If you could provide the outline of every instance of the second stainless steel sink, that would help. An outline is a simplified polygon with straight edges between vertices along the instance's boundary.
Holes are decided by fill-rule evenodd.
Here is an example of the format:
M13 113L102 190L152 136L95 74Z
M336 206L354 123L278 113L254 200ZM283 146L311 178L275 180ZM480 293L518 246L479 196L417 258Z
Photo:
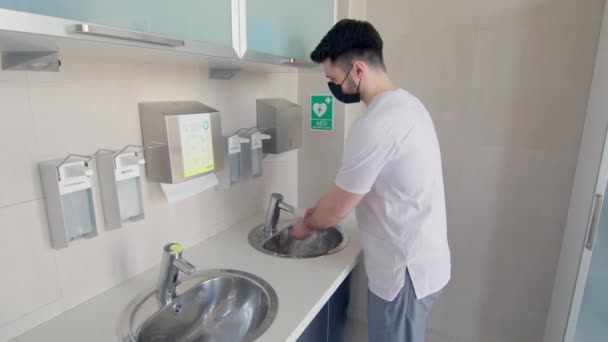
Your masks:
M314 233L308 238L304 240L295 240L289 236L289 230L293 227L293 223L289 223L280 228L279 232L270 237L266 233L263 225L254 228L249 235L249 241L252 246L263 253L280 257L293 258L312 258L335 253L343 249L349 243L349 237L338 225L330 228L319 230Z
M136 342L247 342L255 340L271 325L278 311L278 299L274 290L263 280L249 273L233 270L206 270L183 278L177 288L180 293L171 303L159 309L154 290L148 291L130 303L121 319L121 341Z

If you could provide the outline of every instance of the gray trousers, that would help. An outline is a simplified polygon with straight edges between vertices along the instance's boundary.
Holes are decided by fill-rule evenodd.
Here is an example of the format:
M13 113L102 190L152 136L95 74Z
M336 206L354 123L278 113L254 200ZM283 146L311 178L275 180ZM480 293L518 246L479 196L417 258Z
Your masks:
M390 302L384 300L368 290L368 305L367 309L368 317L368 322L369 342L424 342L426 333L426 321L434 302L439 298L441 291L437 292L419 300L416 297L409 273L407 271L403 288L394 300Z

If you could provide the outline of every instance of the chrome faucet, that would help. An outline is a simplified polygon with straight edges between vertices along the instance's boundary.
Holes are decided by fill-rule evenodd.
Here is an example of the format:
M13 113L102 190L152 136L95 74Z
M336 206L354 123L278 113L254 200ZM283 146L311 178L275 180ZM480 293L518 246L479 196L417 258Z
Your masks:
M274 192L271 196L269 204L267 211L266 218L264 225L264 232L267 237L271 237L277 233L276 227L278 223L281 210L293 213L295 211L294 207L288 204L283 201L283 195Z
M156 297L160 308L161 308L169 304L176 298L176 294L175 290L178 282L178 276L180 271L188 275L195 272L196 268L182 257L183 249L181 245L176 243L170 243L164 247L156 293Z

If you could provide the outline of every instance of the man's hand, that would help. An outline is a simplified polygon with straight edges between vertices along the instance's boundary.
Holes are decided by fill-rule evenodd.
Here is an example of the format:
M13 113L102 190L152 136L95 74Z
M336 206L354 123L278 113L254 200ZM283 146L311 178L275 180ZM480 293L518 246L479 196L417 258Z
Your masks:
M307 238L314 233L314 229L310 228L306 223L306 220L309 219L314 211L314 209L310 208L312 209L307 209L306 213L303 219L297 221L293 228L290 231L290 237L291 237L297 240L303 240Z
M334 184L330 190L316 205L312 213L307 213L308 218L304 218L308 227L312 229L322 229L334 226L347 216L358 204L365 195L361 194L351 193L343 190Z
M305 220L309 219L312 215L314 211L314 208L308 208L305 213L304 220Z
M314 233L314 229L309 228L306 224L304 219L300 219L294 226L290 231L290 237L296 240L303 240L307 238Z

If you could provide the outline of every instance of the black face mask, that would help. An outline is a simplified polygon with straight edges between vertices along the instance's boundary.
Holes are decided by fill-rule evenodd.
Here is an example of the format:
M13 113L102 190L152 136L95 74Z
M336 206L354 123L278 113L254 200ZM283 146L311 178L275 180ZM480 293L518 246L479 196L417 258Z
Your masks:
M333 95L337 100L346 104L358 103L361 100L359 91L360 81L354 94L345 94L342 89L342 85L347 79L353 69L352 65L349 71L343 81L339 84L332 82L328 82L328 86L330 90Z

